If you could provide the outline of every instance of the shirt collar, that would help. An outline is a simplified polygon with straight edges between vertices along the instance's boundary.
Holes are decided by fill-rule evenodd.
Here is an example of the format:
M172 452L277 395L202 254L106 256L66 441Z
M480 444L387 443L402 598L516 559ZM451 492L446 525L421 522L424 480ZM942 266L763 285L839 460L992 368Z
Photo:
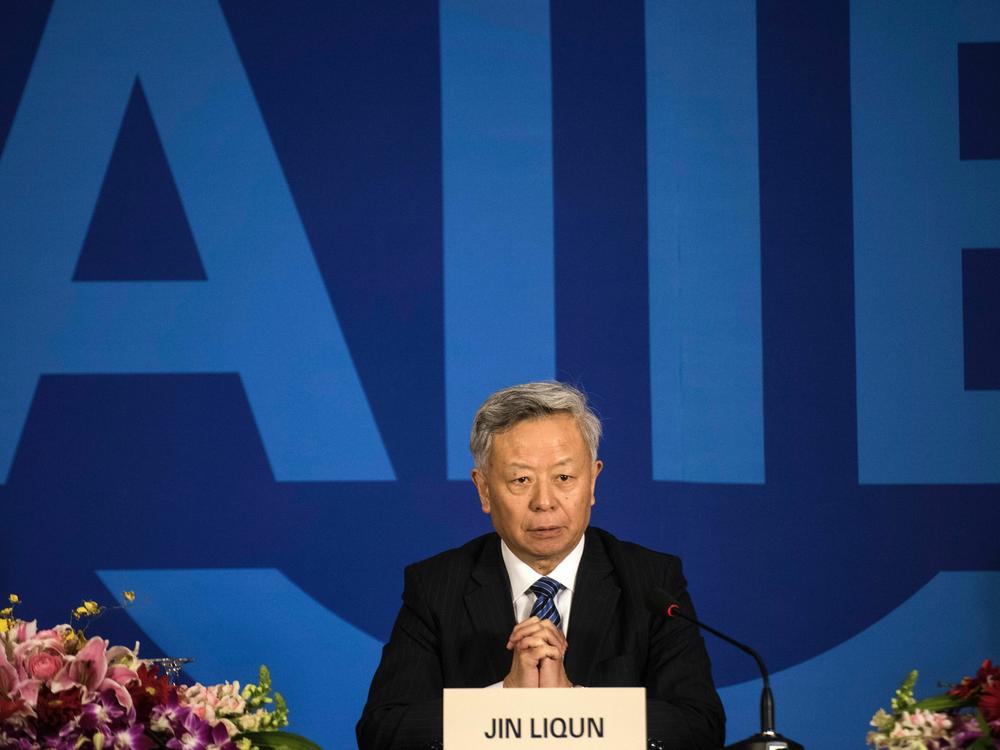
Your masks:
M526 563L519 559L501 538L501 553L510 581L512 602L516 600L527 591L529 587L542 576ZM577 573L582 557L586 535L584 534L576 546L571 551L548 576L557 581L566 589L573 592Z

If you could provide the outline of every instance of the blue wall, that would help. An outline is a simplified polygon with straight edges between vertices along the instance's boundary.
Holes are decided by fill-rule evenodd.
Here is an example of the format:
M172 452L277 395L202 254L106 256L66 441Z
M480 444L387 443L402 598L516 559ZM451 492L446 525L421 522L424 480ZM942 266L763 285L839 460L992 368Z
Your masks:
M143 653L193 656L191 679L253 678L264 660L291 704L293 728L332 749L350 746L369 678L398 607L402 566L489 529L467 477L467 427L476 405L494 387L554 376L585 387L606 423L595 523L625 538L682 555L700 615L759 647L776 677L779 728L815 750L862 744L868 719L912 665L923 668L923 692L999 655L1000 511L1000 11L990 2L588 2L144 3L19 3L0 10L0 501L0 591L17 591L42 622L62 621L81 595L111 601L123 587L138 590L136 606L100 621L99 630L122 642L143 641ZM743 654L709 643L735 740L755 730L754 666ZM385 581L380 589L357 588L360 575Z

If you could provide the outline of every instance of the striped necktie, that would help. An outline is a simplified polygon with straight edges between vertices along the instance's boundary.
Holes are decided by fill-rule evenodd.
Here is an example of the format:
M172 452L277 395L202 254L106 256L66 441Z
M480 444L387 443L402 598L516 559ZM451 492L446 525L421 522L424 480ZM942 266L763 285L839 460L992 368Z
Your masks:
M529 587L529 590L537 596L529 615L549 620L558 627L560 626L561 618L554 601L555 596L562 587L560 583L547 577L542 577Z

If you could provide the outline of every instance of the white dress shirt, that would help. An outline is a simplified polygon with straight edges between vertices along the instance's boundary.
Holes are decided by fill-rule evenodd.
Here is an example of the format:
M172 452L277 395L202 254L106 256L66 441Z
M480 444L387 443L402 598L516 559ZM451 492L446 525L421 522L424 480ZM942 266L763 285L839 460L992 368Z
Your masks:
M527 589L543 576L514 554L502 539L501 552L511 586L511 593L515 622L519 623L528 618L537 596ZM581 537L580 541L572 550L547 577L559 583L562 587L555 596L555 604L561 619L560 626L564 634L568 635L572 601L576 578L584 547L585 537Z

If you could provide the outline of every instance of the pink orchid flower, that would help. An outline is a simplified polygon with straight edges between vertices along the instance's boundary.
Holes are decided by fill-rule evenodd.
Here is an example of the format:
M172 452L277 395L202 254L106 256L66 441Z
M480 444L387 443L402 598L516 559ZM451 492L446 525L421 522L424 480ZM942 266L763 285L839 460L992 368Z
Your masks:
M0 644L0 696L11 697L14 689L19 679L17 671L12 664L8 662L4 648Z
M133 710L133 700L131 695L123 684L113 679L105 679L100 686L99 691L112 690L120 706L127 711Z
M68 657L71 659L51 682L51 688L55 693L79 685L84 687L89 691L95 691L101 686L105 679L108 667L106 653L108 641L96 636L91 638L75 657Z
M37 704L38 698L38 694L42 684L41 680L33 678L29 678L21 681L15 686L15 692L17 696L24 700L25 704L31 708L34 709Z
M34 637L37 631L37 621L26 622L22 621L19 625L16 631L15 638L15 643L22 643L31 639Z
M124 686L133 681L138 681L138 675L136 671L128 667L121 665L114 665L109 667L105 682L112 681Z

